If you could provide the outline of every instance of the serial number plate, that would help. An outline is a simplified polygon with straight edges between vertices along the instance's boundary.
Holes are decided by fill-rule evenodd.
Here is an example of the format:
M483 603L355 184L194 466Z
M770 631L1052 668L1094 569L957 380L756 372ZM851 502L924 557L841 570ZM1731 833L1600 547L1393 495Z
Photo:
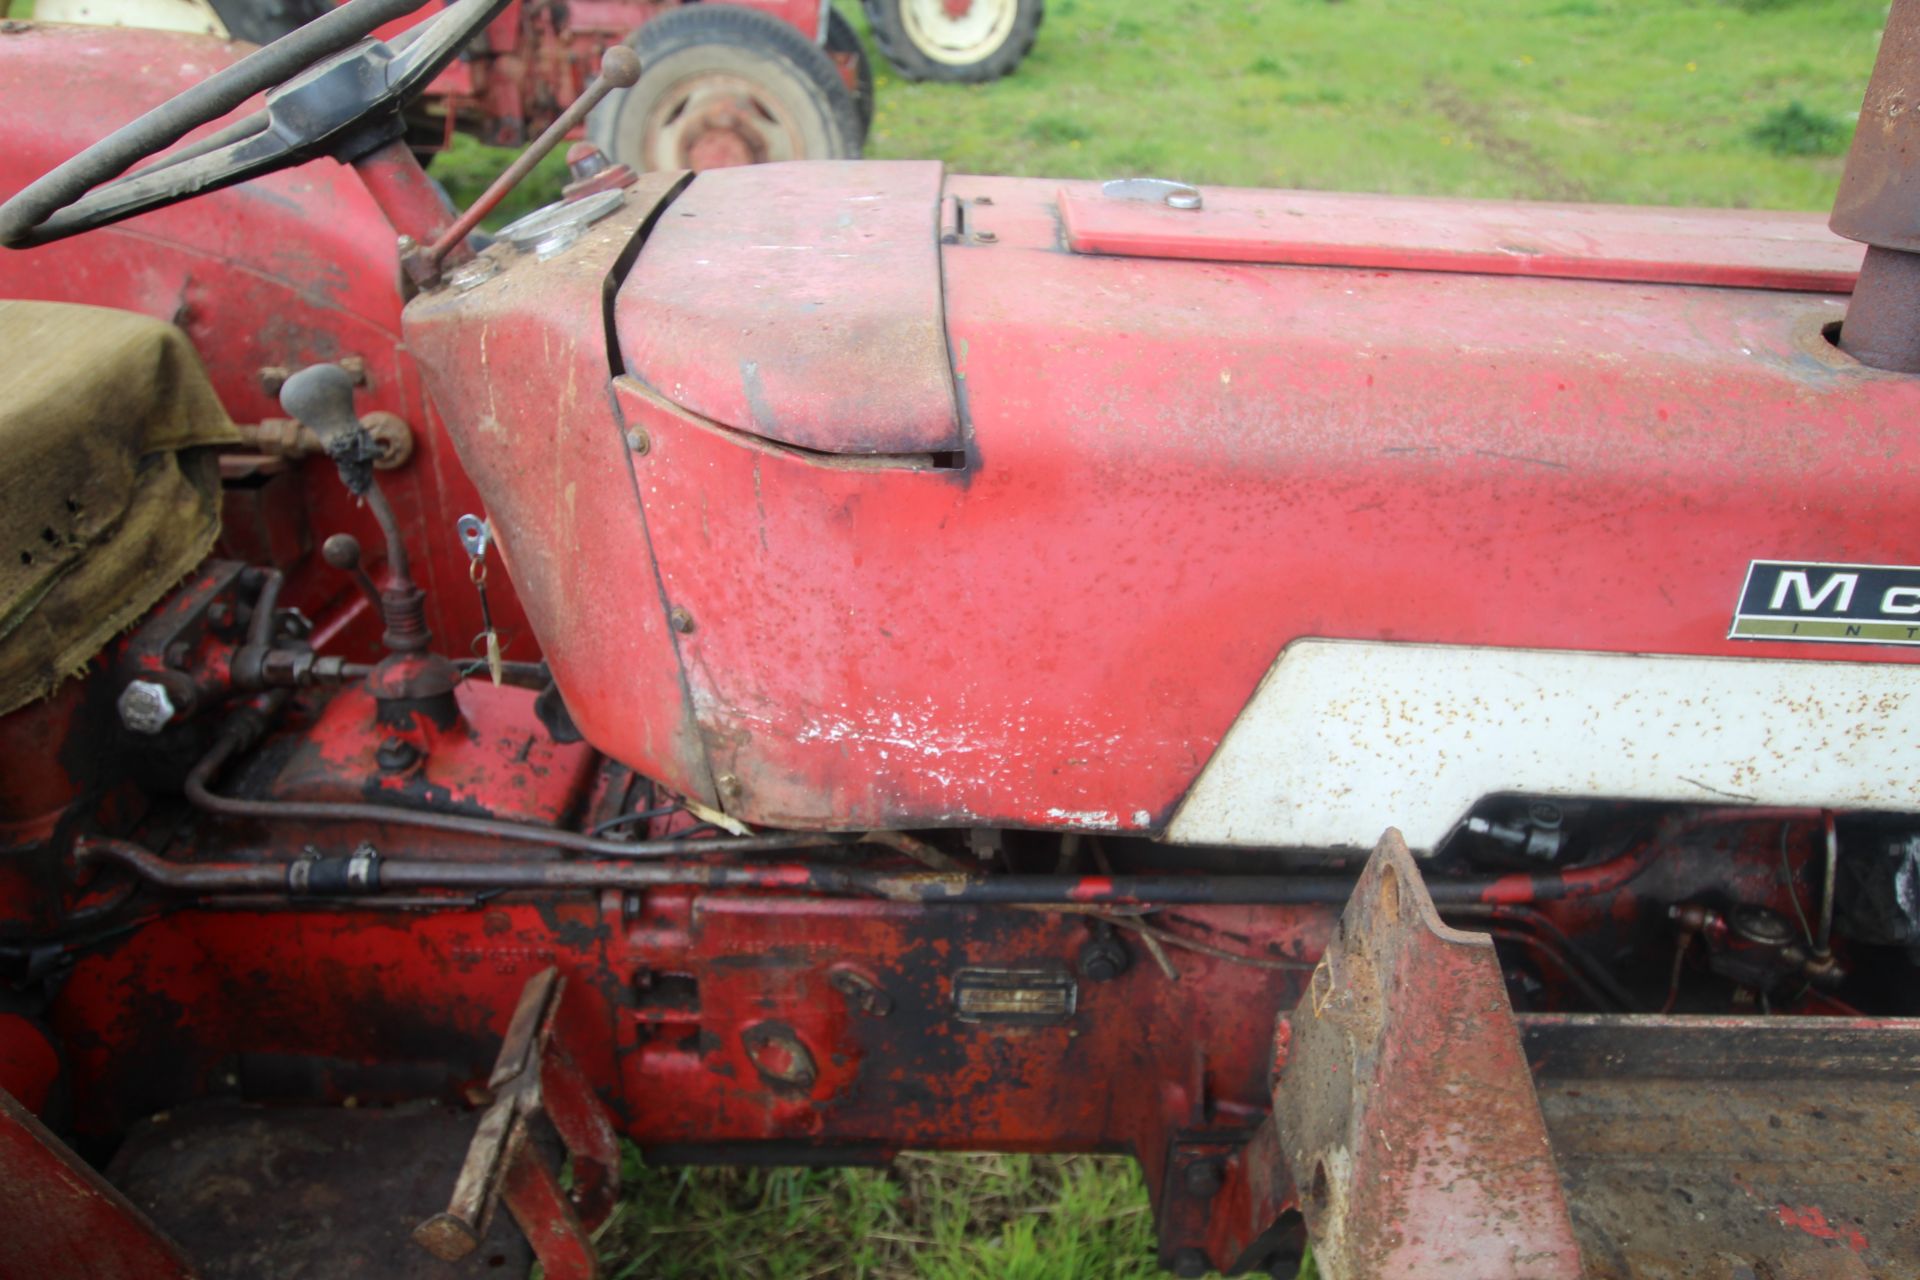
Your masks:
M1074 1013L1077 1001L1077 983L1065 970L968 968L955 973L953 995L956 1018L964 1022L1040 1025L1064 1022Z

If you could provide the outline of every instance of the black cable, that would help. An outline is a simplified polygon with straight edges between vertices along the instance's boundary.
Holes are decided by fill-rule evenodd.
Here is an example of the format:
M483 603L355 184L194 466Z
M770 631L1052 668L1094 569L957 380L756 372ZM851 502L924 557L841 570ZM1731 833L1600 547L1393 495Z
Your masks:
M608 831L636 823L649 821L672 814L682 808L681 803L676 802L635 812L622 814L602 822L589 829L588 835L597 837L603 835Z

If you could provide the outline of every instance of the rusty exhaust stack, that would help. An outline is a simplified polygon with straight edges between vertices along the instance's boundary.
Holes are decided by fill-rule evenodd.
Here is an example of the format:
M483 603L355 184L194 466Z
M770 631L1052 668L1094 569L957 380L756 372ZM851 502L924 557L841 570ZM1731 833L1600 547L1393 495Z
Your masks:
M1920 0L1894 0L1874 71L1868 86L1829 225L1837 234L1869 245L1839 340L1842 349L1869 366L1909 373L1920 372Z

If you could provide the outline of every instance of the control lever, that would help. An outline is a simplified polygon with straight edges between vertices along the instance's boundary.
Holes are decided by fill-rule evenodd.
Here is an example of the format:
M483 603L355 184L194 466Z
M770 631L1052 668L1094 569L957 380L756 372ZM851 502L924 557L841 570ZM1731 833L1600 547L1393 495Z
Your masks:
M379 524L386 544L388 581L386 590L413 589L408 555L390 506L374 475L374 464L380 455L380 447L360 421L352 406L355 386L352 376L336 364L314 364L287 377L279 396L284 411L317 434L328 456L334 461L348 490L366 502Z
M625 44L609 47L602 59L600 72L581 94L469 207L435 242L423 247L403 240L400 262L409 279L422 288L430 288L439 282L442 263L519 182L582 121L601 100L615 88L631 87L638 79L642 68L638 55Z
M329 536L322 545L322 557L328 565L349 575L369 601L377 610L381 603L379 591L362 565L362 550L357 539L350 534L342 532Z
M370 691L392 712L382 717L400 725L417 710L444 729L453 726L459 715L451 694L460 677L449 660L431 651L432 637L426 626L425 593L411 578L409 557L396 519L373 470L380 448L353 410L354 379L338 365L317 364L288 376L279 395L284 410L317 435L349 491L364 501L378 523L386 545L384 581L376 584L362 566L358 541L341 533L329 538L322 550L327 563L350 574L378 607L384 626L382 641L389 653L368 676Z

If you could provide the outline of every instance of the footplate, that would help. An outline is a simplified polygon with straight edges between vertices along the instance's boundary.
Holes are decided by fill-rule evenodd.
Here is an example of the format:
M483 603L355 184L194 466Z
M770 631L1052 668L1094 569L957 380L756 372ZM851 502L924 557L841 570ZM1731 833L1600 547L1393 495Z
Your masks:
M599 1272L590 1232L608 1216L619 1192L620 1147L609 1113L555 1034L564 979L551 967L528 981L518 1002L488 1086L493 1099L481 1119L446 1210L419 1224L413 1238L437 1257L453 1263L476 1249L498 1204L503 1201L534 1250L547 1280L592 1280ZM559 1137L573 1168L571 1191L565 1188L534 1142L535 1122L544 1116Z

